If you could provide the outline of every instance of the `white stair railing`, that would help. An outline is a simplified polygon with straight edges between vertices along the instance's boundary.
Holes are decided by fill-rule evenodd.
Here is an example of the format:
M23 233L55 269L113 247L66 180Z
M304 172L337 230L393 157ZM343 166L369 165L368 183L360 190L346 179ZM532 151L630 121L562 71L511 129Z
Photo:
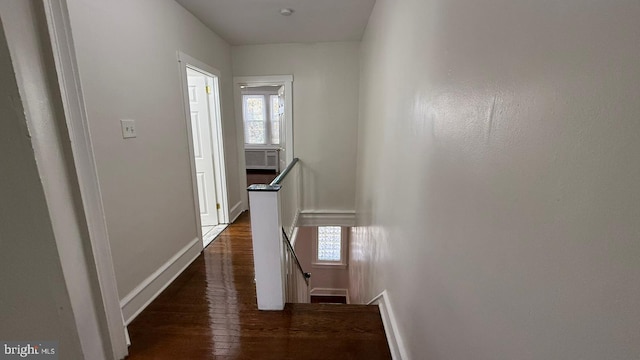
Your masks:
M309 279L311 274L304 271L298 259L294 249L284 229L283 230L283 240L285 251L285 267L286 271L285 290L285 300L289 303L310 303L310 294Z
M308 274L303 271L293 249L289 239L295 228L298 215L300 211L301 171L298 158L295 158L280 175L269 184L256 184L249 187L250 212L253 244L255 275L258 307L261 310L283 310L285 302L309 302L309 293Z

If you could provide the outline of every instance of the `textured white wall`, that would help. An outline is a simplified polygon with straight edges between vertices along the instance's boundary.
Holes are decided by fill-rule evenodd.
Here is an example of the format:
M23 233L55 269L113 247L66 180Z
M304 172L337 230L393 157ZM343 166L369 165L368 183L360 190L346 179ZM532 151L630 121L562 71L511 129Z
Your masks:
M36 25L43 13L36 2L15 1L0 3L0 288L0 340L58 341L60 358L79 359L89 356L96 359L104 358L105 354L100 337L95 298L87 287L92 269L85 265L82 244L83 234L79 228L80 222L74 213L77 193L69 193L75 186L66 176L69 164L64 153L59 152L65 143L58 139L59 131L65 131L63 119L57 116L54 99L47 84L52 68L45 58L48 54L41 45L48 34ZM94 337L95 342L82 344L81 329ZM80 294L83 302L76 302Z
M104 203L120 296L125 296L177 252L197 236L187 138L177 54L179 50L222 71L220 80L229 203L231 207L241 201L237 165L237 150L233 104L230 47L183 8L172 0L103 1L95 0L69 0L69 8L77 54ZM138 137L125 141L121 135L119 119L136 119Z
M232 47L234 76L293 75L294 155L302 160L303 168L303 210L354 210L355 198L355 172L358 101L358 42L339 42L337 43L291 44L236 46Z
M454 0L404 1L378 0L368 25L361 48L360 109L358 136L357 207L359 228L355 229L351 249L351 296L363 302L387 288L406 344L413 359L636 359L640 353L640 239L640 161L640 108L639 27L640 3L627 1L570 1Z

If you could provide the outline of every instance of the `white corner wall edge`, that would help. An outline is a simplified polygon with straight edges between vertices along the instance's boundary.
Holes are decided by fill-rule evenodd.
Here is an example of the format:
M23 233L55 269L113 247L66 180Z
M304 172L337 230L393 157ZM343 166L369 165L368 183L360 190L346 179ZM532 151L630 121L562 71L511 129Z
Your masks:
M298 204L298 209L294 217L294 218L292 226L294 228L294 232L300 225L299 224L301 213L300 207ZM293 237L293 234L292 235Z
M398 330L397 322L386 290L384 291L372 299L368 304L371 305L378 305L379 307L382 320L391 354L394 360L407 360L409 359L403 342Z
M93 257L103 308L98 310L104 313L112 356L116 359L124 358L127 354L128 333L123 321L117 288L117 283L104 213L101 190L99 184L83 95L66 0L45 0L44 9L57 76L60 93L72 148L73 158L84 212L89 233L89 240ZM92 331L86 331L88 324L84 323L79 326L81 341L85 355L94 353L97 348L95 339L91 339ZM86 299L81 299L81 303L87 304Z
M297 226L345 226L350 227L355 226L355 211L348 210L346 211L318 210L302 210L297 220Z
M297 240L299 229L298 225L293 228L292 234L291 232L290 242L293 248L294 247L295 249L295 244Z
M292 222L290 225L285 227L283 226L289 238L289 240L292 246L294 246L296 239L298 231L299 225L300 212L299 209L296 213Z
M202 244L199 238L196 237L141 283L122 299L120 303L125 321L127 326L166 288L197 258L202 250Z
M236 221L239 216L244 212L243 206L243 202L240 200L230 209L229 214L229 224L230 224Z

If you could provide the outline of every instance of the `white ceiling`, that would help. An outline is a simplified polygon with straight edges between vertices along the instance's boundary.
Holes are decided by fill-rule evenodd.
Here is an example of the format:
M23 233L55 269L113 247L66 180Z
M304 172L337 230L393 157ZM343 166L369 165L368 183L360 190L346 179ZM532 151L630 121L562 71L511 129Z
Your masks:
M232 45L303 42L301 43L332 41L357 41L361 39L375 0L175 0ZM283 16L278 12L282 8L290 8L295 11L290 17Z

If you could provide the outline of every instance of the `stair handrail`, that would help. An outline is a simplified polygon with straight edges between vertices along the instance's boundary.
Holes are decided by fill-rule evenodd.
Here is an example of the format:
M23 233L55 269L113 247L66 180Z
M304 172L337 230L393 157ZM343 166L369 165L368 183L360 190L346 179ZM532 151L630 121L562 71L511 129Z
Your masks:
M295 157L292 161L268 186L272 186L279 185L287 175L299 161L299 158Z
M289 239L284 228L282 228L282 232L284 239L284 241L286 245L292 254L298 269L299 269L302 274L307 285L309 285L309 279L312 275L309 273L304 271L299 260L293 247L291 244Z

